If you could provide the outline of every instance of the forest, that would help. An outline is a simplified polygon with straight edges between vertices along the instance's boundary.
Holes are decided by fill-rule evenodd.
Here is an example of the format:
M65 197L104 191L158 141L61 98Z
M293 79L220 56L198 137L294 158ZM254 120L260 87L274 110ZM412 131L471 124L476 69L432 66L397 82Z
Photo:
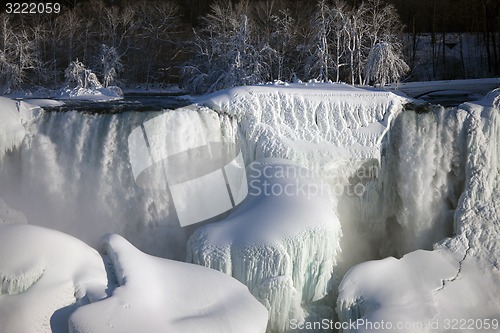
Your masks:
M285 0L213 0L142 1L120 0L72 0L63 2L59 14L7 14L4 9L0 15L0 94L22 89L54 89L69 84L68 70L78 64L93 72L104 86L115 85L123 87L177 84L190 92L201 93L233 86L276 81L305 81L312 80L342 82L353 84L384 84L397 81L452 79L500 76L500 2L493 0L424 0L418 1L396 0L329 0L311 1Z

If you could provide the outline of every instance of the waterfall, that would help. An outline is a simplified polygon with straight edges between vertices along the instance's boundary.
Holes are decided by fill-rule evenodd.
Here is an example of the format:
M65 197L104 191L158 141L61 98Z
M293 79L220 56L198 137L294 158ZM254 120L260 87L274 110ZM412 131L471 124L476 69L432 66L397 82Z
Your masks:
M0 160L0 197L12 208L23 212L30 223L57 229L77 237L92 245L97 244L100 237L107 233L120 233L142 250L155 255L183 260L185 256L185 246L190 230L180 226L170 195L160 183L163 179L149 179L155 185L145 188L136 184L132 170L128 148L128 137L133 130L148 120L173 111L149 112L126 112L115 114L95 114L72 111L68 112L43 112L30 125L29 134L19 148ZM186 140L187 131L174 131L164 119L151 129L154 133L169 132L169 137L181 143ZM202 120L208 132L222 132L219 117L215 112L205 111ZM198 113L194 110L186 110L183 113ZM223 122L228 129L231 124Z

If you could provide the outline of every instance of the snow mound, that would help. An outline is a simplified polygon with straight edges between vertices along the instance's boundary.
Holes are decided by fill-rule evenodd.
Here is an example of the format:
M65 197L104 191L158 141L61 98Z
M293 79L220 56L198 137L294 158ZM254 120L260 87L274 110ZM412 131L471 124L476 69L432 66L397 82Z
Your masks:
M392 258L364 263L353 268L339 287L338 315L341 322L354 322L362 318L353 329L344 330L344 332L380 332L381 328L375 326L385 323L383 328L388 331L424 333L425 332L446 332L446 319L457 318L465 318L484 323L487 318L493 318L500 313L498 294L490 292L496 289L494 281L489 274L482 273L473 261L462 262L450 251L444 249L433 251L415 251L398 260Z
M55 231L35 226L22 224L0 224L0 312L1 332L66 332L68 315L79 305L89 301L105 297L107 278L102 260L97 252L82 242L68 235Z
M497 109L500 109L500 88L499 88L492 91L485 96L485 98L475 103L482 105L487 107L490 106Z
M466 143L465 182L465 189L460 197L454 217L454 237L446 239L436 245L437 251L426 253L419 251L407 255L398 261L391 259L361 264L352 269L343 279L337 304L340 319L344 321L354 321L361 319L379 323L383 320L394 324L398 322L427 324L425 326L406 328L407 332L446 332L446 319L467 319L467 325L472 322L474 331L479 331L481 327L486 329L486 322L494 330L499 329L498 316L500 309L500 271L498 261L500 253L498 213L500 209L500 177L498 172L500 165L500 119L498 105L498 91L494 91L481 101L462 104L459 108L468 114L464 124L467 135ZM345 330L345 332L371 332L376 330L366 325L355 330ZM496 327L491 326L496 319Z
M332 287L332 280L337 257L340 251L339 240L341 236L340 223L332 207L328 191L316 180L307 176L308 170L283 160L268 159L249 165L249 198L240 207L224 220L198 228L188 241L188 256L187 261L213 268L232 276L247 286L251 292L270 312L269 332L286 331L291 319L304 321L307 315L311 315L306 308L326 296Z
M197 103L239 120L244 144L246 143L247 161L252 161L259 158L274 157L290 159L310 168L310 161L318 161L318 156L329 162L333 156L336 159L355 159L380 158L380 143L392 120L409 100L390 92L367 88L359 88L343 84L306 83L281 86L272 85L239 87L215 93L201 98Z
M9 151L20 145L26 133L21 121L21 117L18 111L18 104L16 101L6 98L0 96L0 163L5 154Z
M111 297L104 300L81 307L73 313L70 319L70 332L88 333L115 332L123 333L132 332L211 332L215 333L250 332L266 332L267 312L248 292L247 288L231 278L219 272L198 266L147 255L139 251L119 235L109 235L104 242L104 250L111 260L114 271L119 287L115 289Z

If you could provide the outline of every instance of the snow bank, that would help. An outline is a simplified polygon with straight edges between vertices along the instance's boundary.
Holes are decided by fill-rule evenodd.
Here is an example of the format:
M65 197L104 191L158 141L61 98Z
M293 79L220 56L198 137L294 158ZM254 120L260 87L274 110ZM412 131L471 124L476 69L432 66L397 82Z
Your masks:
M107 278L102 259L97 252L80 241L72 237L59 232L30 225L20 224L0 224L0 312L1 332L67 332L67 320L69 315L78 305L105 297Z
M68 88L62 89L54 96L58 99L88 100L89 101L108 101L115 100L123 98L123 93L119 87L111 86L107 88L102 87L93 89L89 88L75 87L77 88Z
M468 114L464 124L467 134L465 172L465 189L459 200L454 219L455 223L454 230L456 236L446 239L436 246L437 250L430 252L415 252L405 256L401 260L387 259L377 262L364 263L352 269L343 279L337 304L340 319L344 321L361 319L379 323L383 320L387 322L418 323L428 325L406 330L410 332L447 332L446 319L466 319L473 330L479 330L481 324L484 329L487 321L491 328L493 319L497 320L500 309L500 273L498 261L500 254L498 213L500 209L500 178L498 172L500 164L500 122L498 104L500 91L496 90L477 103L465 103L459 108ZM345 332L368 332L375 331L372 327L364 326L354 330L345 330ZM493 330L498 330L498 322Z
M310 307L313 303L325 297L333 286L332 280L337 258L340 251L339 242L341 234L339 221L332 207L328 192L319 181L311 178L308 170L283 160L263 160L249 166L249 198L237 210L224 220L198 228L189 240L187 261L213 268L232 276L246 285L250 291L270 311L270 320L268 328L270 332L281 332L287 329L291 319L304 321L308 315L312 315L330 317L333 311L327 307Z
M110 257L115 275L119 285L107 299L81 307L73 313L70 319L70 332L86 333L117 332L121 333L134 332L211 332L215 333L252 332L266 332L267 312L249 293L246 287L222 273L198 266L150 256L142 253L120 236L112 235L105 240L104 247L105 253Z
M18 111L18 102L4 97L0 97L0 165L3 157L7 152L13 149L21 143L26 133L21 121L21 117Z

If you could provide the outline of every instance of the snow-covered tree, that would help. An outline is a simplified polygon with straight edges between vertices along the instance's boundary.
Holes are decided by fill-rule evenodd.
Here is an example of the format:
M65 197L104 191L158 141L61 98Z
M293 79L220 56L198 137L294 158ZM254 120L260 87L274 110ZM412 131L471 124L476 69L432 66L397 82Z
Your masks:
M294 47L296 46L295 40L296 34L295 25L295 21L289 9L284 9L271 16L273 29L269 36L270 64L272 66L270 79L284 80L291 78L295 72L293 67L292 60L297 57Z
M108 86L116 81L118 74L123 68L121 61L120 56L117 51L114 47L103 44L101 44L98 61L99 67L101 69L104 87L108 87Z
M66 85L71 88L81 88L96 89L103 88L97 77L90 69L87 69L83 63L77 60L71 62L65 71Z
M265 61L265 55L254 40L254 29L249 10L249 1L243 1L235 5L229 0L218 0L212 6L212 13L204 17L204 27L201 32L197 33L194 45L196 56L182 69L185 77L184 87L196 92L212 91L240 85L248 85L262 82L268 75L268 65Z
M312 22L313 38L311 55L308 60L306 65L308 69L308 74L318 80L325 81L330 80L330 70L333 64L333 58L331 52L331 43L333 27L332 10L326 0L320 0L317 5L317 10Z
M15 27L9 14L2 13L0 16L0 48L4 73L0 73L0 75L5 74L1 81L7 90L19 86L24 82L33 79L27 74L32 74L38 68L39 64L36 52L36 44L33 38L33 28L24 24L24 20L20 20Z
M5 94L11 91L9 90L18 84L19 75L17 67L8 62L3 51L0 50L0 94Z
M346 29L349 16L349 10L346 3L343 1L339 0L335 2L331 12L333 23L332 27L333 31L334 43L334 54L335 76L335 82L340 82L340 75L341 67L345 66L346 64L345 60L343 59L346 53L345 44L344 40L349 37Z
M384 85L388 83L397 82L405 73L409 71L409 67L403 59L401 44L395 43L381 42L374 45L371 50L365 67L366 78L375 84Z

